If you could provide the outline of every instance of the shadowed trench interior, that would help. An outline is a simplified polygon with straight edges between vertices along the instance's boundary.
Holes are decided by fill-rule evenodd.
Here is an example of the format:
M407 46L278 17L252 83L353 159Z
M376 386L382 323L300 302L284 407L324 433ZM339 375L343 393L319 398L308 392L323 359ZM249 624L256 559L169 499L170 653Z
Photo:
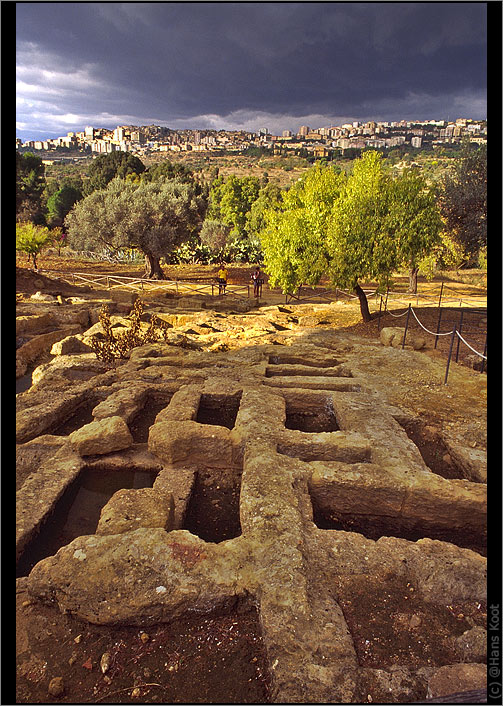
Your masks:
M114 493L123 488L130 489L152 487L157 473L153 472L126 470L110 470L105 467L99 468L83 468L77 477L65 491L57 503L53 511L41 527L39 533L28 544L19 560L16 569L17 577L27 575L38 561L56 553L58 549L80 536L94 534L96 530L102 509L110 499Z

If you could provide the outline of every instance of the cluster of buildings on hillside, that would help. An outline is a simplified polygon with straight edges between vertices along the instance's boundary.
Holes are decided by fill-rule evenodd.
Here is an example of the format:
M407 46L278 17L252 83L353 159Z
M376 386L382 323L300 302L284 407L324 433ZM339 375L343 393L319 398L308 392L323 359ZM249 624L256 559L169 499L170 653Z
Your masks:
M251 147L265 147L278 153L287 150L306 150L316 157L327 157L336 150L343 152L348 149L381 148L393 148L406 144L416 149L428 146L433 148L447 144L455 144L468 137L471 142L482 144L487 140L487 122L460 118L453 122L441 120L385 122L372 121L363 123L357 121L341 125L312 129L307 126L301 126L296 134L286 130L279 136L270 134L266 127L256 132L218 130L175 130L155 125L145 126L117 126L114 130L89 126L80 132L68 132L66 136L46 140L22 142L18 137L16 148L50 151L61 147L90 154L109 153L115 151L128 151L139 155L155 152L199 151L204 152L227 151L242 152Z

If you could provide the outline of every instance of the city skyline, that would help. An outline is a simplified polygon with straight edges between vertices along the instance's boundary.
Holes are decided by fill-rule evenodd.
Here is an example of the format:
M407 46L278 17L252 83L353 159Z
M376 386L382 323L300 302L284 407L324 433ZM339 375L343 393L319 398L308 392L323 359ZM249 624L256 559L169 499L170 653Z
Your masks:
M286 129L296 133L301 125L319 127L354 122L471 118L475 120L486 120L486 4L478 3L56 3L16 3L17 60L16 79L17 109L16 136L24 141L45 139L84 129L87 124L112 129L118 125L160 125L176 129L201 129L258 131L262 126L279 135Z

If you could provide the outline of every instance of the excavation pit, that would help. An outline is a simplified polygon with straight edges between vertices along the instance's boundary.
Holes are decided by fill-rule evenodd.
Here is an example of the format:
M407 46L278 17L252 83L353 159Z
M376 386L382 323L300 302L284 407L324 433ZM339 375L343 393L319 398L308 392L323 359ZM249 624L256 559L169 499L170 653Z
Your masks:
M418 448L425 463L432 472L445 478L450 479L461 479L466 477L448 451L447 447L443 441L439 432L426 425L419 419L414 419L406 423L401 424L408 437Z
M94 421L94 418L92 412L97 403L94 399L79 405L65 420L53 429L51 433L58 436L67 436L81 427Z
M162 409L168 406L172 396L173 395L165 396L158 398L154 395L149 395L146 400L143 406L128 424L134 443L147 443L150 428L154 423L156 417Z
M487 617L486 606L482 601L469 600L452 604L435 603L423 600L417 586L409 579L388 572L378 576L366 576L363 582L361 576L334 576L331 589L334 598L342 610L352 637L360 666L376 669L386 669L398 664L414 669L429 666L440 666L455 663L460 659L456 646L456 639L475 626L484 628ZM421 690L415 695L418 701L421 697Z
M375 541L382 537L396 537L415 542L420 539L427 538L451 543L463 548L468 548L486 557L487 551L486 538L472 529L468 530L417 525L409 528L404 518L384 516L349 514L333 512L326 508L322 509L315 498L311 495L313 511L313 521L319 529L355 532Z
M240 536L241 530L239 511L239 504L241 480L241 471L234 470L230 472L219 469L204 469L197 472L192 494L186 510L183 528L207 542L217 543Z
M234 427L241 400L241 392L237 395L202 394L200 400L196 418L196 422L203 424L207 424L221 426L231 429Z
M269 365L299 365L317 368L327 368L339 365L341 361L334 359L313 362L300 356L286 355L271 355L268 359Z
M297 399L289 398L286 402L286 413L285 428L310 433L332 432L340 429L336 417L331 399L325 398L320 404L315 407L305 407L302 403L302 398Z
M36 563L42 559L55 554L59 548L66 545L77 537L95 533L102 509L117 490L124 489L152 488L157 473L153 472L125 470L110 470L105 467L82 468L83 469L62 495L50 516L42 526L39 533L26 547L17 565L17 576L26 576Z

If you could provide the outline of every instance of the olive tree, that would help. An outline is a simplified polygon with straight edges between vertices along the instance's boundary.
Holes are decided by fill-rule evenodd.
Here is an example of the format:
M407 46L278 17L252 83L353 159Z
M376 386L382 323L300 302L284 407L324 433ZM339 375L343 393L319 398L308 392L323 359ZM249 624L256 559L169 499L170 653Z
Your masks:
M124 247L138 248L144 253L146 264L145 277L163 279L164 275L160 266L160 258L169 256L172 250L191 237L200 222L200 211L194 191L191 185L172 179L135 183L127 182L117 177L104 189L97 190L76 204L65 220L68 231L69 243L75 247L94 250L105 247L114 250Z

